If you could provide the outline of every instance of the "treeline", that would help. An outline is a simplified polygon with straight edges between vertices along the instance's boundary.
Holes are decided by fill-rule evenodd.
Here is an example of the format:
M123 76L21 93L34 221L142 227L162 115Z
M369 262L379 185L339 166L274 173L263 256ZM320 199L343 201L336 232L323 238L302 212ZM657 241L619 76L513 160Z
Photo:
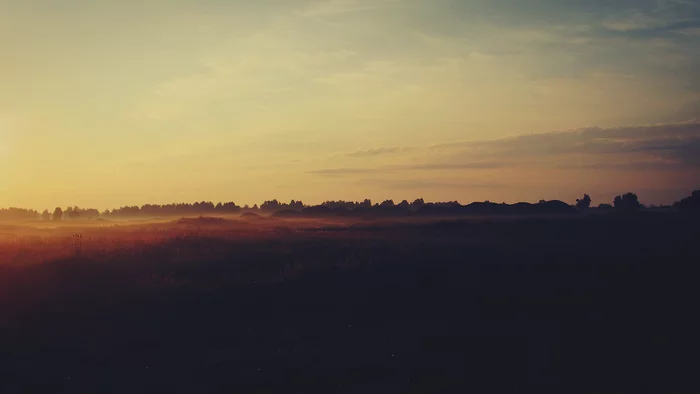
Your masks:
M690 196L679 201L674 204L674 208L682 212L700 212L700 190L696 190Z
M39 217L39 213L37 211L33 210L17 208L7 208L5 209L0 209L0 220L35 220Z
M586 194L574 204L570 205L560 201L549 201L541 200L538 204L518 203L510 205L505 203L479 202L461 206L457 201L445 202L425 202L421 197L411 202L406 200L396 203L391 199L373 203L369 198L362 201L327 201L315 206L305 205L302 201L292 200L288 203L272 200L265 201L260 205L240 206L233 202L216 203L204 201L192 203L156 204L148 204L140 206L128 206L100 212L96 209L86 209L75 206L64 209L58 207L52 212L45 210L41 213L35 210L16 208L0 209L0 220L43 220L47 221L105 219L115 218L207 216L230 214L242 214L248 212L264 214L278 214L278 216L294 216L303 213L310 215L320 215L332 213L354 212L358 214L396 215L416 213L427 214L482 214L565 213L617 211L622 212L632 212L642 210L690 212L695 213L700 212L700 190L696 190L690 196L679 201L670 206L643 206L635 193L628 193L617 196L611 203L604 203L594 206L591 197Z
M256 204L251 207L247 205L240 206L233 202L220 202L216 204L206 201L191 203L181 203L161 205L153 204L148 204L141 206L128 206L112 210L103 212L103 217L123 217L146 216L183 216L196 215L219 214L231 214L247 212L252 212L273 213L279 210L286 209L303 209L305 206L302 202L293 200L289 203L281 203L276 200L264 201L260 206Z
M456 206L460 204L456 201L450 202L434 202L426 203L423 198L419 198L410 203L406 200L396 203L392 200L386 200L380 203L374 203L373 205L371 200L367 199L361 202L343 201L344 200L336 201L326 201L320 205L332 209L342 209L351 210L359 208L363 208L367 209L372 208L387 208L396 207L412 211L417 211L426 205L433 206Z

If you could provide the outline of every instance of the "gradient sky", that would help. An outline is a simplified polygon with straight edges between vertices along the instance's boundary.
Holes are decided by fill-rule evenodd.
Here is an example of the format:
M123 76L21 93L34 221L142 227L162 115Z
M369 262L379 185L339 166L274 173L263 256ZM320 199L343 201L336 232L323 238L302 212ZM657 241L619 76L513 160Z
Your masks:
M693 0L315 0L139 0L102 1L94 0L0 0L0 205L41 209L71 205L104 209L133 204L210 200L255 204L273 198L317 203L329 199L394 199L524 201L559 199L570 202L585 192L591 194L594 204L611 201L614 195L633 190L643 203L671 203L700 186L700 1Z

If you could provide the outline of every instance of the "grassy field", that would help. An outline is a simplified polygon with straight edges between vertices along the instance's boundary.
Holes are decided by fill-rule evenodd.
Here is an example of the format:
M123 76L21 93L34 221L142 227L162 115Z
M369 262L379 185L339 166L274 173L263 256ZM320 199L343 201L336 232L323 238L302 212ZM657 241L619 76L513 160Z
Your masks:
M320 392L356 393L502 391L611 392L684 392L682 377L692 372L681 360L688 347L697 296L698 222L672 213L567 217L350 220L286 220L261 217L191 218L174 221L43 223L7 224L0 226L0 391L10 393L36 392L103 393Z

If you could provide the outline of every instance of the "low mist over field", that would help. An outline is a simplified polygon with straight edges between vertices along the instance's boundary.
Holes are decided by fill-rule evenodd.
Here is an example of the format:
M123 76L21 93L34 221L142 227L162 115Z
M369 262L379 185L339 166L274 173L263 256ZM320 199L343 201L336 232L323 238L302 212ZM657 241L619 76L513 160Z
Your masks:
M343 218L275 218L249 214L241 217L197 217L164 221L77 222L0 226L0 339L3 391L90 392L107 384L117 392L131 392L154 386L156 392L224 392L237 389L265 392L292 389L362 392L368 388L398 392L477 387L571 387L572 380L586 389L605 384L634 389L656 383L666 388L676 363L665 361L682 342L697 274L696 218L675 212L613 212L570 215L509 215ZM633 381L636 375L652 368L660 380Z

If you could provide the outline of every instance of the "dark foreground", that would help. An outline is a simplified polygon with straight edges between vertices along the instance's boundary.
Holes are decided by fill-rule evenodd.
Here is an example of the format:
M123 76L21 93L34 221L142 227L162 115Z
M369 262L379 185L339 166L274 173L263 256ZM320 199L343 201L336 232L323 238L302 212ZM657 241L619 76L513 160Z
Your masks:
M281 232L238 241L191 235L143 247L131 262L81 256L31 267L3 266L0 274L0 393L206 393L213 392L434 393L547 391L558 392L695 392L688 378L697 373L691 343L697 311L698 221L671 215L558 219L515 219L446 221L428 224L368 225L325 232ZM172 249L199 259L171 260Z

